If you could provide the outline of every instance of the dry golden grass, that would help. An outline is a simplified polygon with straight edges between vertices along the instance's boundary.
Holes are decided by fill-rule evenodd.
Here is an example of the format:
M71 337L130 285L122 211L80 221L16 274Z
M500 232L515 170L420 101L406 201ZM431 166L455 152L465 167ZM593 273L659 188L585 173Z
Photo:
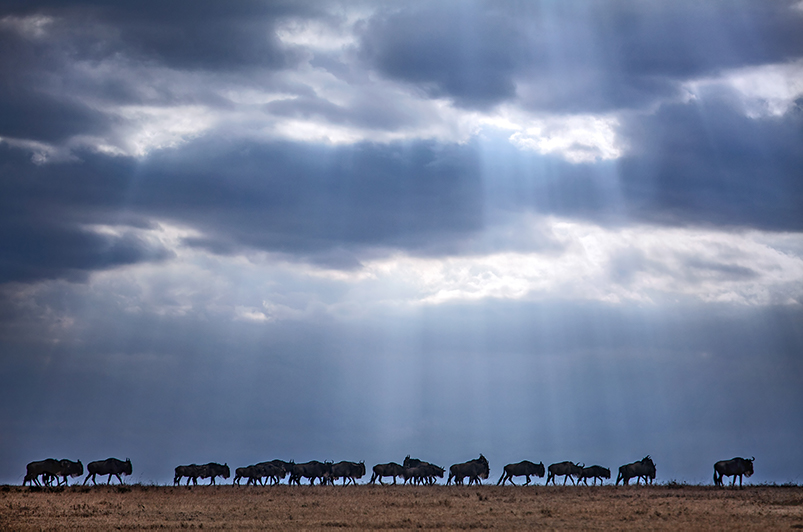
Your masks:
M52 490L12 486L0 486L0 530L80 529L85 530L142 529L164 528L245 529L457 529L676 529L689 530L774 529L778 530L803 529L803 487L760 486L741 489L717 489L705 486L603 487L496 487L327 486L273 487L197 486L199 487L131 486L72 487Z

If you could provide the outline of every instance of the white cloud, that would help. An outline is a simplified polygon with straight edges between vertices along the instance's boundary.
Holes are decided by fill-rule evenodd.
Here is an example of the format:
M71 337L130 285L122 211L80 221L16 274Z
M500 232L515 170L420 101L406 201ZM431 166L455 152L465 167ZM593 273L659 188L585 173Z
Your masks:
M54 20L51 16L37 15L18 17L9 15L0 19L0 28L5 29L9 29L29 38L39 39L46 36L48 27L51 26Z
M47 143L25 139L20 139L4 137L0 137L0 143L4 143L12 147L27 151L31 154L31 160L34 164L39 165L58 162L71 162L79 160L72 153L69 147L62 146L58 146Z
M414 306L489 299L516 300L588 300L619 304L661 304L682 299L741 305L803 304L803 235L756 232L737 233L711 230L638 226L616 229L552 218L519 222L519 231L543 231L545 225L559 246L546 253L522 251L435 258L422 258L399 253L389 257L363 261L364 267L356 271L330 270L313 265L292 263L277 255L261 252L246 256L214 256L200 250L183 247L180 238L188 232L162 224L150 237L173 249L178 258L166 264L144 264L96 274L93 281L118 294L137 294L125 304L133 311L172 315L199 313L237 321L267 322L304 318L320 312L337 315L360 315L380 306Z
M615 116L569 115L533 119L526 124L515 124L517 131L510 138L511 142L519 148L532 150L544 154L557 154L573 163L588 163L600 160L609 160L621 157L625 149L615 133L619 123Z
M370 286L370 292L400 303L436 304L449 301L491 298L506 299L561 299L651 303L688 297L707 302L729 302L744 305L803 304L803 234L781 235L760 232L736 233L688 229L672 229L641 226L612 230L593 225L554 219L548 222L554 237L564 248L561 253L509 252L467 257L420 258L401 255L386 259L365 262L365 269L357 273L338 273L339 279L351 275L353 284ZM789 253L789 240L793 241L798 251Z
M727 70L718 76L693 80L683 86L693 98L704 91L719 88L727 88L736 92L741 99L745 114L752 118L758 118L784 115L796 106L795 100L803 96L803 60L777 64L771 64Z
M213 112L200 105L169 107L159 106L122 106L110 111L123 118L127 132L124 143L128 153L137 156L143 156L152 150L174 147L190 139L199 135L213 126L216 121Z

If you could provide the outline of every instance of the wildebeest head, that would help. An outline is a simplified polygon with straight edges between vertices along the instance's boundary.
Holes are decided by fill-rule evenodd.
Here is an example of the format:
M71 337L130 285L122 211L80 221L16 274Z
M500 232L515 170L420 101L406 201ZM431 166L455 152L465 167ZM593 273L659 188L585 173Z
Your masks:
M748 477L752 476L753 472L754 474L753 461L756 459L752 456L751 459L746 459L744 460L745 466L745 471L744 475Z
M131 475L133 470L132 469L132 464L130 459L126 457L126 460L123 465L123 468L122 473L127 475Z
M224 464L222 470L222 477L228 479L230 476L230 469L226 462Z
M83 475L84 471L83 465L81 461L73 462L67 459L64 459L60 462L63 473L68 475L72 477L75 477Z
M654 480L656 476L656 469L655 465L653 461L648 454L641 462L647 469L647 473L649 477Z
M486 479L488 478L489 474L489 464L486 458L481 454L480 455L477 462L479 462L483 465L484 469L480 475L481 478Z

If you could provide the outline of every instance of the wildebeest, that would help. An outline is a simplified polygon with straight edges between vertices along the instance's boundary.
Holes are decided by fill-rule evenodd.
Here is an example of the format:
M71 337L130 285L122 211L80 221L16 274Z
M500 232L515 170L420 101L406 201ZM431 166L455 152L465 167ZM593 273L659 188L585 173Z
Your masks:
M187 479L187 485L188 487L191 480L197 485L197 479L200 474L200 466L196 464L191 464L189 465L180 465L175 468L174 481L174 485L180 484L181 478L186 477Z
M57 485L61 485L63 480L64 485L68 485L68 477L77 477L82 475L84 471L83 466L80 460L74 462L67 459L56 461L52 459L48 459L44 461L44 468L40 474L45 485L50 486L55 478Z
M39 479L40 475L44 483L49 485L50 479L60 477L62 465L60 460L50 458L40 461L35 461L26 465L26 474L23 481L23 487L27 482L32 486L35 484L41 486Z
M253 483L257 483L261 477L260 468L254 465L250 465L245 467L239 467L235 469L235 475L233 480L233 484L240 485L240 480L243 478L247 478L247 485L251 485Z
M655 465L650 456L648 455L640 461L620 466L616 482L617 486L621 480L624 485L629 485L629 479L636 477L638 485L640 478L644 478L645 484L650 483L655 479L656 473Z
M275 460L255 464L255 466L263 468L262 473L260 478L270 479L271 482L274 486L290 472L293 462L286 462L282 460L275 459Z
M197 485L198 478L205 479L210 478L210 485L215 485L215 477L220 476L227 479L230 475L230 470L227 464L211 463L200 465L194 464L175 467L174 484L179 484L182 477L187 477L187 485L192 481L193 485Z
M404 473L404 467L401 465L394 462L384 464L378 464L373 467L373 473L370 482L373 485L378 478L380 484L384 485L381 478L390 476L393 477L393 484L396 485L396 477L403 477Z
M748 459L736 457L730 460L719 461L714 464L714 482L716 486L723 486L723 476L733 476L732 485L734 487L737 475L740 481L740 487L742 487L742 475L749 477L754 473L753 465L754 457Z
M294 484L301 485L301 478L308 478L310 481L310 485L314 485L316 479L320 479L320 484L323 485L331 475L332 462L323 463L318 461L311 461L306 463L293 464L290 471L289 484Z
M421 484L425 483L429 485L435 484L435 478L443 478L446 469L431 463L418 461L418 466L403 468L403 476L405 484L410 481L415 484Z
M518 463L506 465L497 485L502 484L503 486L506 481L510 481L514 486L515 484L511 477L518 476L526 476L526 482L524 485L529 485L532 476L544 477L545 473L544 464L541 462L538 464L525 460Z
M203 479L210 478L210 485L215 485L215 479L218 475L226 479L230 477L230 467L226 464L221 465L221 464L212 462L201 466L199 477Z
M443 478L445 469L432 463L412 458L408 454L403 461L403 477L406 483L410 480L417 484L426 482L431 485L435 483L435 478Z
M469 477L469 486L475 482L481 484L481 478L487 479L489 475L489 465L487 459L481 454L478 458L464 463L455 464L450 467L450 473L447 482L448 486L453 478L456 485L462 485L464 477Z
M583 465L578 465L570 461L563 461L565 462L551 464L548 468L548 475L546 483L548 485L551 480L554 486L556 484L555 479L556 476L564 476L564 486L566 483L567 479L570 479L574 485L575 481L573 477L579 478L583 469Z
M598 478L602 485L603 479L610 479L610 469L597 465L588 467L583 467L578 482L578 484L581 479L586 486L587 484L587 478L594 478L593 484L595 485Z
M271 484L275 485L289 473L293 465L295 465L292 461L286 462L283 460L271 460L268 462L260 462L254 465L262 468L261 474L259 478L261 484L263 477L266 482L269 477Z
M116 476L121 484L123 483L120 475L132 475L132 466L131 461L127 458L125 462L115 458L109 458L102 461L94 461L87 464L87 475L83 483L84 486L91 477L94 485L96 485L96 475L104 476L108 474L107 484L110 484L110 480L112 475Z
M364 462L354 462L342 461L332 465L331 470L331 474L329 478L332 483L339 478L343 478L343 485L346 485L349 480L356 485L356 479L361 478L365 475L366 471Z

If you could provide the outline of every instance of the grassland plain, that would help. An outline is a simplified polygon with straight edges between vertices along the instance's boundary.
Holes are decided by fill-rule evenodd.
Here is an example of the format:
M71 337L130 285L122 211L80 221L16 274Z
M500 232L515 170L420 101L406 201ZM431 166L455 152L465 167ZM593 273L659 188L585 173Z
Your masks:
M737 489L672 484L647 487L599 487L493 486L465 487L439 486L425 487L399 486L291 486L261 487L211 486L184 487L133 485L43 489L0 485L0 530L215 529L247 530L252 529L300 530L343 529L569 529L776 530L803 529L803 486L753 486Z

